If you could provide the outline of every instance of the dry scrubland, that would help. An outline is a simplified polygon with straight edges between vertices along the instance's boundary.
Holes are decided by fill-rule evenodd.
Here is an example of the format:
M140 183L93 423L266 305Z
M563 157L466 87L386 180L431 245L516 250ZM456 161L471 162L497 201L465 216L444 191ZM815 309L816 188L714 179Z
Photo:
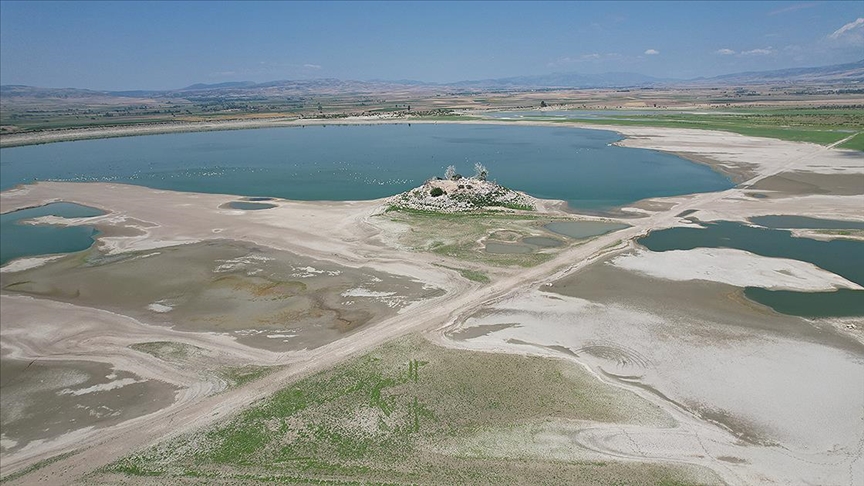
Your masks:
M692 250L651 254L632 242L650 231L776 214L862 221L864 156L847 150L718 132L657 127L620 127L625 145L680 153L736 176L743 184L727 191L641 201L607 219L566 214L560 202L535 201L535 211L503 208L459 215L393 209L388 202L311 203L274 200L272 210L244 211L225 208L232 196L178 193L117 184L40 183L0 193L2 212L62 200L104 209L108 214L84 221L53 218L45 224L92 224L103 231L95 250L51 261L31 259L2 270L3 368L21 374L21 363L39 360L34 377L48 366L71 367L70 381L20 393L31 405L46 396L87 397L124 413L94 429L57 429L23 447L6 445L17 438L4 435L3 478L11 484L49 482L89 484L320 483L424 483L729 484L779 483L855 484L864 476L859 416L863 406L860 380L864 341L860 319L809 319L780 315L743 297L742 286L823 289L856 285L813 265L743 252ZM97 393L133 390L130 386L163 386L175 391L174 399L141 411ZM626 222L629 226L604 235L575 239L549 232L545 224L575 220ZM266 313L290 301L307 319L307 330L274 326ZM106 289L122 288L129 267L147 293L114 299ZM232 334L252 319L264 332L258 341ZM370 317L357 326L338 327L359 304ZM230 306L200 322L193 318L217 301ZM306 345L293 346L284 333L314 336ZM158 280L163 268L177 270L180 280ZM184 296L176 289L191 286L196 291ZM854 237L820 232L820 238Z
M117 481L117 475L158 478L155 482L192 478L229 482L237 479L266 482L329 482L344 483L385 482L414 483L471 482L519 484L581 481L586 484L681 484L714 479L709 472L692 468L633 463L618 463L587 457L581 461L563 462L543 459L542 449L514 459L496 458L494 452L460 447L462 437L482 433L506 441L515 426L540 431L557 423L605 422L673 425L659 408L627 392L599 383L577 365L561 360L451 350L435 346L416 336L395 341L361 357L301 381L256 404L225 423L175 439L112 464L89 479L96 483Z

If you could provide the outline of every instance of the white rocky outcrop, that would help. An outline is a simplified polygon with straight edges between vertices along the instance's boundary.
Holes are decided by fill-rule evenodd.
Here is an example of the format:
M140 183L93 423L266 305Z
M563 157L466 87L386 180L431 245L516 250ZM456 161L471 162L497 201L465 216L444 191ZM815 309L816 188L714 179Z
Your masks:
M390 206L400 209L409 209L449 213L468 212L492 208L502 208L520 210L534 210L536 205L534 198L523 193L506 188L494 182L475 178L460 178L458 179L430 179L421 186L398 195L388 198L386 203ZM440 195L433 195L437 190L441 191Z

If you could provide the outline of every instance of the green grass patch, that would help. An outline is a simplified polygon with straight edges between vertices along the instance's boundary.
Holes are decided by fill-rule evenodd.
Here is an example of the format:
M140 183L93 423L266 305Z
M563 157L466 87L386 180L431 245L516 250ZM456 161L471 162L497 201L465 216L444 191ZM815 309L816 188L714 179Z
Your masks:
M502 230L515 232L527 236L531 234L546 234L541 228L545 223L557 219L527 212L521 213L512 213L493 211L482 211L462 213L444 213L391 207L382 217L388 217L393 221L408 225L412 230L399 235L400 243L417 251L429 252L458 260L488 264L500 267L531 267L550 260L555 252L567 247L565 246L552 251L548 250L522 254L495 254L486 252L478 241ZM459 267L453 264L454 269Z
M842 108L838 109L817 108L811 109L737 109L731 108L720 111L703 113L693 113L681 112L610 115L604 118L554 119L533 116L529 119L558 123L577 123L618 126L646 126L676 128L688 128L727 131L750 136L774 138L785 140L808 142L826 145L839 141L853 133L864 129L864 116L860 110ZM863 142L856 137L848 142L850 148L858 150Z
M605 422L628 422L635 416L651 417L648 422L664 417L657 408L626 392L603 384L573 363L536 357L462 351L437 347L416 336L389 343L363 356L300 381L259 402L234 417L202 431L174 439L105 467L104 472L132 476L164 476L166 481L182 477L218 477L223 480L275 482L449 483L499 482L508 484L574 482L601 484L684 484L691 479L686 471L673 467L636 463L547 461L544 457L521 458L472 457L448 454L443 446L480 431L505 430L515 424L528 424L553 420L589 420ZM626 399L627 405L616 405Z
M229 383L229 387L238 387L250 382L255 381L268 375L277 369L277 367L273 367L251 365L223 368L218 374Z
M837 148L849 149L854 150L860 151L864 151L864 132L860 132L849 140L837 146Z
M616 126L642 126L676 128L685 128L711 130L727 131L749 136L775 138L783 140L815 143L825 145L831 144L849 136L849 132L825 127L792 127L774 126L767 124L753 124L746 121L728 121L707 117L686 117L666 118L654 117L645 115L626 119L594 119L576 120L580 123ZM560 123L572 122L575 120L553 120Z
M463 277L469 280L481 283L488 283L492 280L484 273L479 271L468 269L461 268L457 268L441 265L436 265L441 267L456 271Z
M158 341L154 342L135 343L129 346L131 349L148 354L160 359L167 361L180 361L188 359L194 352L203 350L202 348L184 343L165 341Z

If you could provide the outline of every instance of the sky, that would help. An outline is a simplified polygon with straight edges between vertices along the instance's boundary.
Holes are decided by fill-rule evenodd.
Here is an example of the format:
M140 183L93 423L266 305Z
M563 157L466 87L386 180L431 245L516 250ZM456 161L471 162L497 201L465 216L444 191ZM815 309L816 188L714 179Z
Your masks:
M174 89L198 83L324 78L363 80L416 80L439 83L560 72L596 73L633 72L664 78L690 78L746 71L816 66L864 60L864 1L816 2L647 2L515 2L400 1L372 2L290 2L46 1L0 1L0 84L84 88L102 90Z

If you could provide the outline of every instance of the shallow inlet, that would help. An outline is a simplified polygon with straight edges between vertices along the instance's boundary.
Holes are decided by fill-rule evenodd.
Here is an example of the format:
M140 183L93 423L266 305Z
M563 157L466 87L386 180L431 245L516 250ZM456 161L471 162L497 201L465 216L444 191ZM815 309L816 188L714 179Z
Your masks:
M844 240L824 241L794 237L790 231L755 227L727 221L703 223L704 229L678 227L654 232L636 241L652 251L688 250L700 247L715 248L735 248L768 257L786 258L808 262L841 276L860 285L864 285L864 242ZM815 292L773 291L747 287L745 295L755 301L773 308L778 312L809 317L864 316L864 290L840 290L832 292Z
M56 216L66 218L82 218L103 215L103 211L90 207L69 203L52 203L40 207L24 209L0 215L0 265L17 258L40 255L75 252L87 249L91 246L98 231L88 226L75 226L67 227L52 225L38 225L24 224L25 220L46 216Z

